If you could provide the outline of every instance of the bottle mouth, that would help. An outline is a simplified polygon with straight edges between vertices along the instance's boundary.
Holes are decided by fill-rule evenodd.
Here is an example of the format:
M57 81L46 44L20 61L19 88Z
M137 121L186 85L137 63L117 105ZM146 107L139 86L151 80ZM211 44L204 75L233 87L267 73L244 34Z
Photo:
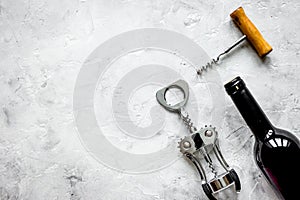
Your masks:
M239 76L235 78L226 84L224 85L225 89L228 94L228 95L232 95L241 90L245 88L245 84L243 80L239 77Z

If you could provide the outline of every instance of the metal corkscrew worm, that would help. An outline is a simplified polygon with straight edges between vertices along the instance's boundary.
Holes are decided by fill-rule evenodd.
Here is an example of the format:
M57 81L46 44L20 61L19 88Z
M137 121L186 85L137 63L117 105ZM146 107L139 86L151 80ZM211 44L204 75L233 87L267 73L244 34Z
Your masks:
M190 117L189 118L189 114L182 108L180 110L180 116L183 122L189 130L192 133L196 131L197 131L197 129L194 125Z
M234 169L233 169L228 165L223 156L219 147L218 138L218 134L215 127L210 126L206 126L198 130L194 125L188 113L183 109L188 99L189 93L188 83L182 80L178 80L172 84L156 92L156 97L159 103L166 109L172 112L177 112L180 116L184 123L187 127L191 134L182 138L180 142L178 147L180 151L186 158L192 162L200 175L202 187L205 193L210 200L216 200L214 194L218 193L234 184L236 192L239 192L241 189L241 184L238 176ZM167 91L172 88L177 88L183 91L184 96L184 100L174 105L168 104L165 97ZM215 162L211 158L210 154L214 154L222 167L226 171L220 175L215 167ZM210 180L207 179L206 173L202 165L204 159L211 172L215 176Z
M248 38L246 37L248 36L244 35L243 36L228 48L225 51L218 55L216 59L213 58L212 60L205 65L200 67L200 68L196 70L198 75L200 75L209 68L210 68L215 64L218 62L219 62L220 58L231 51L231 50L237 46L242 42Z

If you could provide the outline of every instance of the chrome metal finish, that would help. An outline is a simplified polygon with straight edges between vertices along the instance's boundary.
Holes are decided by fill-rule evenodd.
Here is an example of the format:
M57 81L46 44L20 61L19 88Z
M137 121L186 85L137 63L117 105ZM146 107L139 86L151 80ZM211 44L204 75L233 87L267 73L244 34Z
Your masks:
M214 133L210 130L207 130L205 133L206 138L207 137L211 137L213 134Z
M197 149L196 149L194 140L193 139L191 136L186 136L177 144L179 144L178 148L179 148L181 153L184 154L188 153L190 154L194 154L194 151L195 153ZM185 145L188 144L190 145Z
M179 80L175 82L166 87L162 88L161 90L157 91L156 96L157 101L166 109L172 112L178 112L180 113L182 108L183 108L187 101L189 96L189 90L187 82L183 80ZM184 95L184 100L174 105L170 105L166 100L166 98L165 96L167 91L172 88L176 88L180 89L183 93Z
M207 179L203 168L201 164L196 157L191 154L185 154L186 157L193 163L197 170L200 176L201 182L201 184L205 184L207 183Z
M209 165L209 169L210 168L212 173L213 173L215 178L217 178L218 174L218 172L217 172L213 163L209 155L210 154L208 154L204 157L206 161Z
M229 187L235 183L234 181L228 172L226 172L216 177L208 182L209 185L213 193L217 193Z
M180 116L184 123L192 134L194 132L197 131L197 130L192 121L189 115L184 109L184 107L188 99L189 95L189 89L188 84L186 81L182 80L179 80L157 91L156 96L157 101L166 109L172 112L176 112L179 113ZM174 105L170 105L166 100L166 98L165 96L167 91L172 88L176 88L180 89L183 93L184 97L182 101Z
M228 171L230 170L230 167L224 158L221 152L218 144L216 142L215 147L214 149L213 149L216 156L219 161L225 170Z
M186 140L183 144L183 147L186 148L190 148L191 147L191 143L187 141Z
M219 61L221 57L228 53L234 48L237 46L247 38L246 35L243 35L240 39L235 42L228 48L216 57L216 59L213 58L213 59L203 66L200 67L200 68L196 70L198 75L200 75L209 68L210 68Z
M197 129L194 125L194 124L191 119L188 113L182 108L181 110L180 108L180 116L187 128L189 129L190 133L192 133L196 131L197 131Z
M195 127L190 118L188 113L184 110L184 106L188 99L188 85L184 80L179 80L168 86L160 90L156 93L156 97L159 103L166 109L173 112L177 112L180 116L184 123L188 128L191 135L186 136L178 143L179 145L180 152L193 163L197 170L200 176L202 183L202 187L205 193L210 200L217 200L213 195L214 194L221 191L233 184L235 184L237 193L240 189L240 182L238 176L234 170L229 167L222 154L219 147L218 142L218 134L215 127L209 126L204 127L199 130ZM173 87L178 88L182 90L184 94L184 98L182 102L180 102L173 106L168 104L165 97L166 91ZM226 173L219 175L215 165L216 163L211 158L211 153L214 153L217 159L224 169ZM205 171L202 166L201 161L204 160L210 169L210 173L214 174L214 178L207 182L207 179Z

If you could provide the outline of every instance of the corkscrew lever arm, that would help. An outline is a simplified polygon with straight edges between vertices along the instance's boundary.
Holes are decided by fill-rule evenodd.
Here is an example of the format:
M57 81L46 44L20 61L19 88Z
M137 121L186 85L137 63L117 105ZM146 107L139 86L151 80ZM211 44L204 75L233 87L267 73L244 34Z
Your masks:
M220 148L218 142L216 142L214 146L213 150L217 158L223 167L228 173L231 178L234 182L235 184L235 188L237 192L240 192L241 190L241 183L239 178L235 170L230 167L224 158L220 150Z
M207 196L210 200L218 200L213 196L213 192L211 188L207 182L207 179L203 169L200 162L198 161L196 157L195 157L191 154L188 153L184 155L193 163L197 170L200 176L201 180L201 182L203 190Z

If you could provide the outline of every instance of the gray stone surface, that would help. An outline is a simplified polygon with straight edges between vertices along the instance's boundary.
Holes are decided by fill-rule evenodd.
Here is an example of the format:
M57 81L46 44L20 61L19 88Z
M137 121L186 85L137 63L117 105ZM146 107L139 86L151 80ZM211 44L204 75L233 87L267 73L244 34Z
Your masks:
M217 67L223 84L240 74L273 123L279 127L284 127L300 137L300 89L300 70L299 66L300 58L300 2L296 0L234 1L200 1L190 0L143 1L127 0L102 1L90 0L55 0L51 1L27 0L0 0L0 100L1 104L0 121L0 199L94 199L129 200L142 199L146 200L201 199L205 198L200 186L200 181L194 169L182 157L164 169L149 173L135 174L122 173L109 168L97 161L82 144L74 121L72 104L74 87L78 73L85 60L96 47L113 36L132 29L150 27L164 28L176 31L189 37L202 47L210 57L214 57L242 35L230 19L229 14L239 6L243 6L247 14L256 25L274 49L263 62L248 43L243 44L220 62ZM221 130L220 139L221 147L229 163L237 170L242 182L242 191L235 199L268 200L277 199L255 165L252 153L254 138L229 98L225 95L223 122L217 126ZM119 146L135 153L141 150L145 142L137 148L115 141ZM133 117L148 112L142 109L136 113L132 106ZM108 136L113 142L115 132L106 130ZM153 147L148 143L144 154ZM207 122L200 116L201 125ZM215 111L211 108L207 108L206 113ZM170 132L171 138L178 133ZM178 73L185 77L184 70ZM156 140L156 144L165 145Z

